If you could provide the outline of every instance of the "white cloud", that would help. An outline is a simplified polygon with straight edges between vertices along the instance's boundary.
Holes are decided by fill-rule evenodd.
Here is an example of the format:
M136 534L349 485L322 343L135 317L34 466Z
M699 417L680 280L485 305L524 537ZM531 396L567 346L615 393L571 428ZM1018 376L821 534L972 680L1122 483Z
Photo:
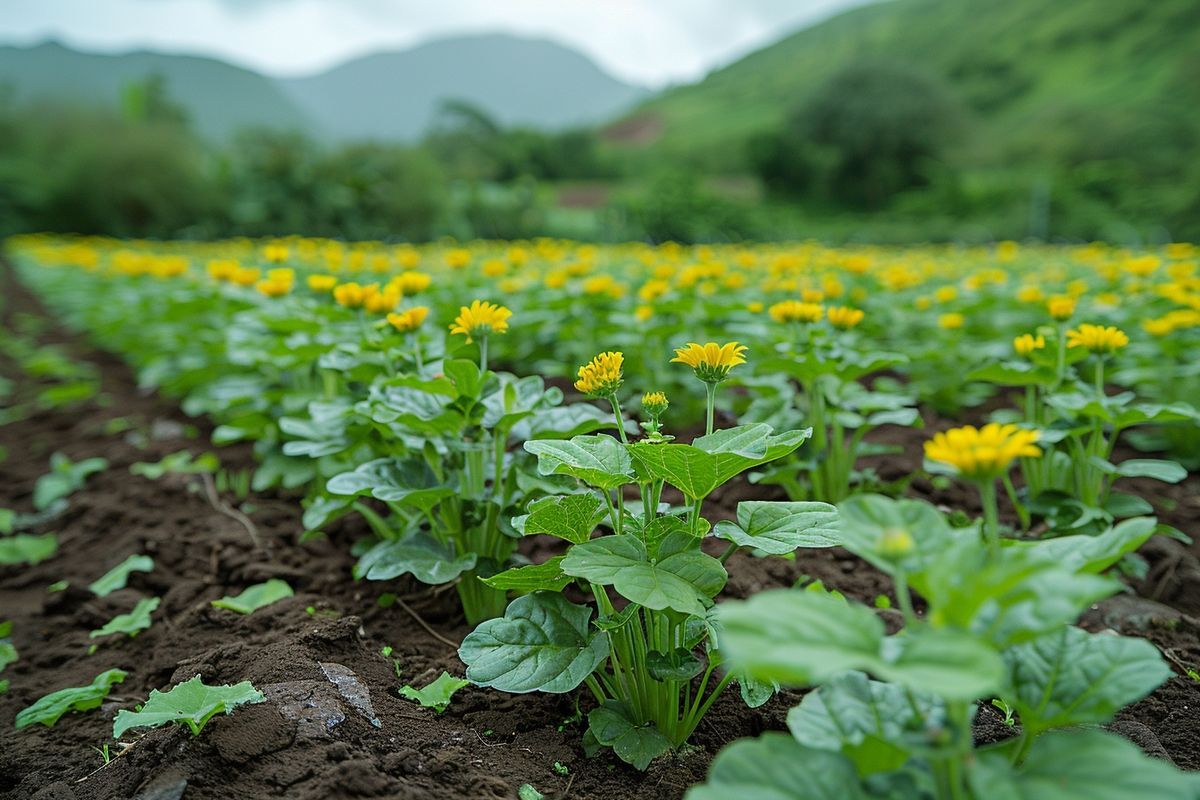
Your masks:
M75 46L112 51L138 47L209 54L278 75L312 72L370 50L404 47L432 38L469 32L505 31L554 39L586 52L608 70L625 79L649 85L690 80L801 25L863 0L502 0L235 0L2 0L6 10L0 18L0 40L27 43L53 36Z

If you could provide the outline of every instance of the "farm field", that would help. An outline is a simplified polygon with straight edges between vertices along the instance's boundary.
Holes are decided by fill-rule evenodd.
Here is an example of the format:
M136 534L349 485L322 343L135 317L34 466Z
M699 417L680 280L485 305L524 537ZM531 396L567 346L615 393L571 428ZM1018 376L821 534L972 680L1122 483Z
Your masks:
M161 242L37 235L8 239L0 272L0 798L146 797L796 798L1200 797L1200 411L1200 248L1182 243L1138 250L1112 246L828 247L815 242L751 245L592 245L551 239L407 245L310 239Z

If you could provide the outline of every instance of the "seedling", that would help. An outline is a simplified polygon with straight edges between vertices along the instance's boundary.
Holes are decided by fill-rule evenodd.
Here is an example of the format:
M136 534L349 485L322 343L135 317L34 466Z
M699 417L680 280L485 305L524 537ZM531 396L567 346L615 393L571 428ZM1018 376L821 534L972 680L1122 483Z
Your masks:
M108 462L103 458L88 458L76 463L60 452L55 452L50 459L51 471L39 478L35 485L33 499L35 510L44 510L57 500L64 499L84 486L88 477L107 468Z
M133 610L129 613L116 616L101 628L90 632L89 638L97 638L119 633L123 633L131 637L135 636L141 631L149 628L152 624L151 615L160 605L160 598L155 597L140 599Z
M403 686L399 691L401 696L414 700L424 707L432 709L440 714L448 708L452 697L458 690L469 684L469 681L452 676L447 672L443 671L439 677L431 683L419 690L407 685Z
M133 572L152 572L154 565L153 560L147 556L136 554L130 556L87 587L95 594L100 597L104 597L118 590L126 587L129 575Z
M121 710L115 718L113 728L113 739L120 739L129 729L144 727L155 728L171 722L184 724L194 736L199 736L205 726L218 713L229 714L240 705L263 703L266 697L247 681L232 685L210 686L203 684L198 675L164 693L153 689L147 701L136 711Z
M168 474L195 474L216 472L220 467L219 459L212 452L206 452L194 457L189 450L180 450L165 457L157 462L136 462L129 467L131 474L153 480L157 480Z
M58 538L53 532L40 535L26 534L18 534L0 538L0 565L7 565L24 564L35 565L52 557L58 552Z
M212 601L213 606L245 615L284 599L293 596L294 592L288 583L280 579L269 579L268 581L250 586L238 595L228 596Z
M19 730L37 722L51 728L64 715L71 711L81 712L99 707L113 685L124 681L127 675L125 671L118 669L113 669L101 673L87 686L62 689L45 696L16 714L15 725Z

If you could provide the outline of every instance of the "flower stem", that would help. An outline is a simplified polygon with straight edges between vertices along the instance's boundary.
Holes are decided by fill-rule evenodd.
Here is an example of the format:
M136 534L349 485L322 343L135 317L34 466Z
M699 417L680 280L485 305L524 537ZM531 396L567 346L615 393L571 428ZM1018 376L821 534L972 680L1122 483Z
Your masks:
M992 554L997 554L999 547L999 524L995 482L991 480L980 483L981 500L984 512L984 538L987 543Z
M706 382L707 400L706 435L711 435L714 430L714 419L716 391L717 383Z
M618 432L622 443L627 444L629 443L625 432L623 416L620 406L615 394L611 394L609 398L616 420Z
M481 374L485 374L488 369L488 338L485 336L480 338L479 342L480 364L480 370Z

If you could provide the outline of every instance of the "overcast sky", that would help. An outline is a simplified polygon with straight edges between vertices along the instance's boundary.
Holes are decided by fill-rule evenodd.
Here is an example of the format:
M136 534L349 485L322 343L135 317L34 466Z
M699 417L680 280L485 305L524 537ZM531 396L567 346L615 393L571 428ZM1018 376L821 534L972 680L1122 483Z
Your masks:
M461 33L505 31L554 39L584 51L612 73L627 80L651 86L690 80L786 33L864 0L0 0L0 42L30 44L52 36L79 48L112 52L139 47L212 55L276 75L306 74L370 50L404 47L433 38Z

